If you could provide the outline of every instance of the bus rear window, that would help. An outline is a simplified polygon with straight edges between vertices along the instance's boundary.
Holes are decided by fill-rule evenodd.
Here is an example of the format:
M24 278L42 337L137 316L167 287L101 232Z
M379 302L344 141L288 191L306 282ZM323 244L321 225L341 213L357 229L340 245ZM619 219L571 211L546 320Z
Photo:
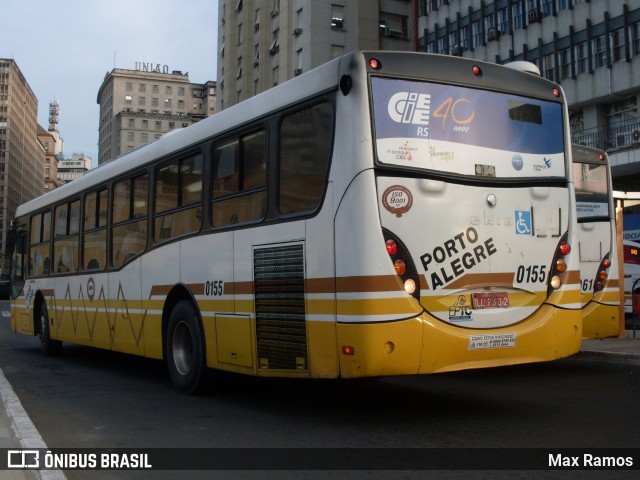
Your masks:
M577 217L581 220L592 218L596 218L609 217L609 201L608 188L607 165L599 165L587 163L573 163L573 174L576 196Z
M448 173L478 177L566 177L562 103L529 98L511 94L417 81L372 77L371 82L375 128L377 160L382 164L433 170Z

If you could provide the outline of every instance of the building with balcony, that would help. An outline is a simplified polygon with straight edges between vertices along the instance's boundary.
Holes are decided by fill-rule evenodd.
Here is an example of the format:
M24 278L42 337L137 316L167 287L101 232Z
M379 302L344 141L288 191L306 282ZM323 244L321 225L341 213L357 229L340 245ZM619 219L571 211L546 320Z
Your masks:
M469 57L499 63L521 60L534 62L545 77L560 83L569 102L572 142L607 150L612 167L614 190L640 191L640 117L638 109L640 90L640 0L418 0L419 47L421 51Z
M415 17L413 2L406 0L297 0L293 1L221 0L219 4L218 49L218 81L220 101L219 109L226 108L346 53L357 50L405 50L416 51L418 38L413 34Z

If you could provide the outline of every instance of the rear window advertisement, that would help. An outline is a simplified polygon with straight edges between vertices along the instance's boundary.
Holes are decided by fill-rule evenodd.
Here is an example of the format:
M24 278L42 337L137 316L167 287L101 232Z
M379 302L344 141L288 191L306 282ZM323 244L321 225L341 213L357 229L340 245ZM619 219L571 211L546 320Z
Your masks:
M380 163L440 171L472 176L501 177L565 177L565 163L562 112L562 104L502 93L424 82L372 77L372 88L377 154Z

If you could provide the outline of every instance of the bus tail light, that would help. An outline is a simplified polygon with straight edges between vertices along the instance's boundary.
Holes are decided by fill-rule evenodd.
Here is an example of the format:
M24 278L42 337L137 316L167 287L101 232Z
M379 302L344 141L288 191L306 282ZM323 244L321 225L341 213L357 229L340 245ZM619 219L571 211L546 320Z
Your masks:
M400 278L406 293L419 300L419 278L415 267L408 250L397 237L387 230L383 229L383 233L385 240L385 247L396 273Z
M549 276L548 291L548 295L562 286L563 279L561 274L567 271L567 264L565 258L571 251L571 247L567 240L567 234L565 234L558 245L552 264Z
M597 272L596 277L594 283L594 293L598 292L604 289L606 282L608 278L608 270L611 265L611 262L609 258L609 254L607 253L601 262Z

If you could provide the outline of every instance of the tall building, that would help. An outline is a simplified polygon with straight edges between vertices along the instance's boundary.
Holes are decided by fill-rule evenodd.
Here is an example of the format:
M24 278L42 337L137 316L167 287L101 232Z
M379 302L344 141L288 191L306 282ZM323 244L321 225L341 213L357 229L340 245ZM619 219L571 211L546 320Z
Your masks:
M92 168L92 158L82 153L74 153L70 159L59 156L58 160L57 177L61 183L68 183L80 177Z
M219 0L218 59L219 110L226 108L346 53L357 50L417 50L417 37L410 32L415 31L413 2L405 0L297 0L293 1Z
M12 219L14 219L17 206L43 193L44 187L43 177L45 156L44 151L37 138L38 127L37 120L37 99L15 61L11 59L0 59L0 254L2 254L0 265L0 277L5 278L9 272L8 257L5 253L6 235Z
M214 113L216 108L216 84L213 80L202 84L189 83L188 73L178 71L170 72L167 66L136 62L136 70L115 69L107 73L97 95L97 102L100 106L99 133L99 154L98 163L101 164L158 138L163 134L177 128L184 128Z
M42 126L38 125L38 132L37 137L44 151L45 158L44 173L44 192L46 193L56 188L62 184L57 178L58 166L58 158L56 154L57 145L57 138L49 131L44 130Z
M607 150L612 165L614 189L640 192L640 115L638 109L640 90L640 0L419 0L419 44L422 51L469 57L499 63L519 60L535 62L544 76L561 84L569 102L572 142Z

